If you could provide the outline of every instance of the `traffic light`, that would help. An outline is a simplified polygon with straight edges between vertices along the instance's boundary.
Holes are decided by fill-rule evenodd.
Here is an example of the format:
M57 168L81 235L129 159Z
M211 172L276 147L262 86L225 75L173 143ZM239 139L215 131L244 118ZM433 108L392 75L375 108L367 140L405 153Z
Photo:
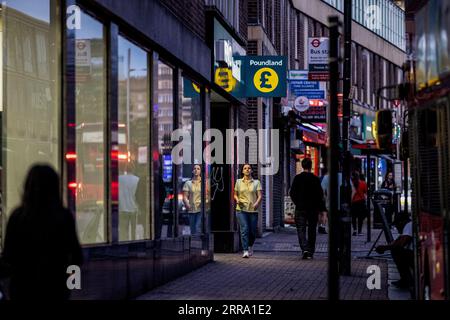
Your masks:
M392 118L392 114L391 110L381 110L376 112L376 133L375 137L378 149L390 149L392 144L393 128Z

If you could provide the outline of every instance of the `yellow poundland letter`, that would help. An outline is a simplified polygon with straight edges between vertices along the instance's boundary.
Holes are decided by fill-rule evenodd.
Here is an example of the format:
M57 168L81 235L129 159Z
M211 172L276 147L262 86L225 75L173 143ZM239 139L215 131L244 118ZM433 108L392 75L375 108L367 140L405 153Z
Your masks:
M215 74L215 83L222 87L225 91L230 92L234 89L236 82L232 75L232 72L230 68L217 68Z

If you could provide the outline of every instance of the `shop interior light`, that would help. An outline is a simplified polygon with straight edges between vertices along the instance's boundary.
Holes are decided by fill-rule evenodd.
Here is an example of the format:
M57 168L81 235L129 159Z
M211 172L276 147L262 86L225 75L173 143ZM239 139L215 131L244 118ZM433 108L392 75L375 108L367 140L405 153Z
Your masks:
M69 184L68 182L68 187L71 189L76 189L78 185L77 182L70 182Z
M68 152L66 155L66 159L69 160L76 160L77 156L75 152Z
M310 99L309 101L309 105L315 107L320 107L324 106L324 102L320 99Z

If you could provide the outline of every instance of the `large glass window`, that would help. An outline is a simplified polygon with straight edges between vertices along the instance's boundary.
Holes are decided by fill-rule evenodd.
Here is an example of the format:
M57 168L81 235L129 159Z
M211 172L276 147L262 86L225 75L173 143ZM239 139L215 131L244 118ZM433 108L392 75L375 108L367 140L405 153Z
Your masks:
M118 130L119 154L118 158L119 164L119 240L123 241L145 239L150 239L150 224L149 219L150 209L149 193L150 176L149 178L150 168L148 153L149 137L149 123L147 53L143 50L122 37L119 37L119 91Z
M0 97L0 117L2 133L2 150L0 158L1 196L1 202L0 220L6 220L2 213L10 214L12 209L18 205L22 194L24 179L31 165L37 162L43 162L51 164L55 169L59 170L60 105L61 91L60 75L61 71L60 56L60 16L56 9L58 1L50 0L7 0L0 4L0 82L0 91L5 90Z
M173 99L162 99L161 96L173 95L173 69L163 62L158 60L155 67L158 71L157 79L158 83L164 83L167 85L155 87L154 95L155 103L153 111L153 125L157 146L153 154L156 169L154 182L155 190L155 199L159 199L155 203L155 228L157 228L156 235L162 238L175 237L176 217L175 205L180 212L182 205L182 199L175 194L173 179L174 168L171 155L172 149L171 135L173 130L174 118L174 110Z
M200 88L196 83L185 77L179 76L179 108L178 112L179 126L190 140L188 141L183 141L184 148L182 157L183 160L177 172L177 181L179 193L183 201L179 214L179 235L198 234L202 233L203 223L202 196L202 151L202 113ZM183 154L186 150L188 154Z
M106 236L107 224L105 196L106 182L106 142L105 138L106 124L106 43L103 24L84 12L81 15L81 28L76 30L75 54L76 58L76 82L75 86L76 102L75 112L76 144L76 215L80 239L83 244L107 242Z

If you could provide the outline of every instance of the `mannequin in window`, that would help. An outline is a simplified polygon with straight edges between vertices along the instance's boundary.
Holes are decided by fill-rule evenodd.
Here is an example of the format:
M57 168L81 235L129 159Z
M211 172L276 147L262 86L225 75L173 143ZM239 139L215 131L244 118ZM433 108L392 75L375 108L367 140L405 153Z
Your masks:
M125 170L119 176L119 241L136 240L136 231L137 217L139 209L136 197L140 178L133 173L134 169L133 163L129 162L125 164ZM131 227L131 234L129 233Z

